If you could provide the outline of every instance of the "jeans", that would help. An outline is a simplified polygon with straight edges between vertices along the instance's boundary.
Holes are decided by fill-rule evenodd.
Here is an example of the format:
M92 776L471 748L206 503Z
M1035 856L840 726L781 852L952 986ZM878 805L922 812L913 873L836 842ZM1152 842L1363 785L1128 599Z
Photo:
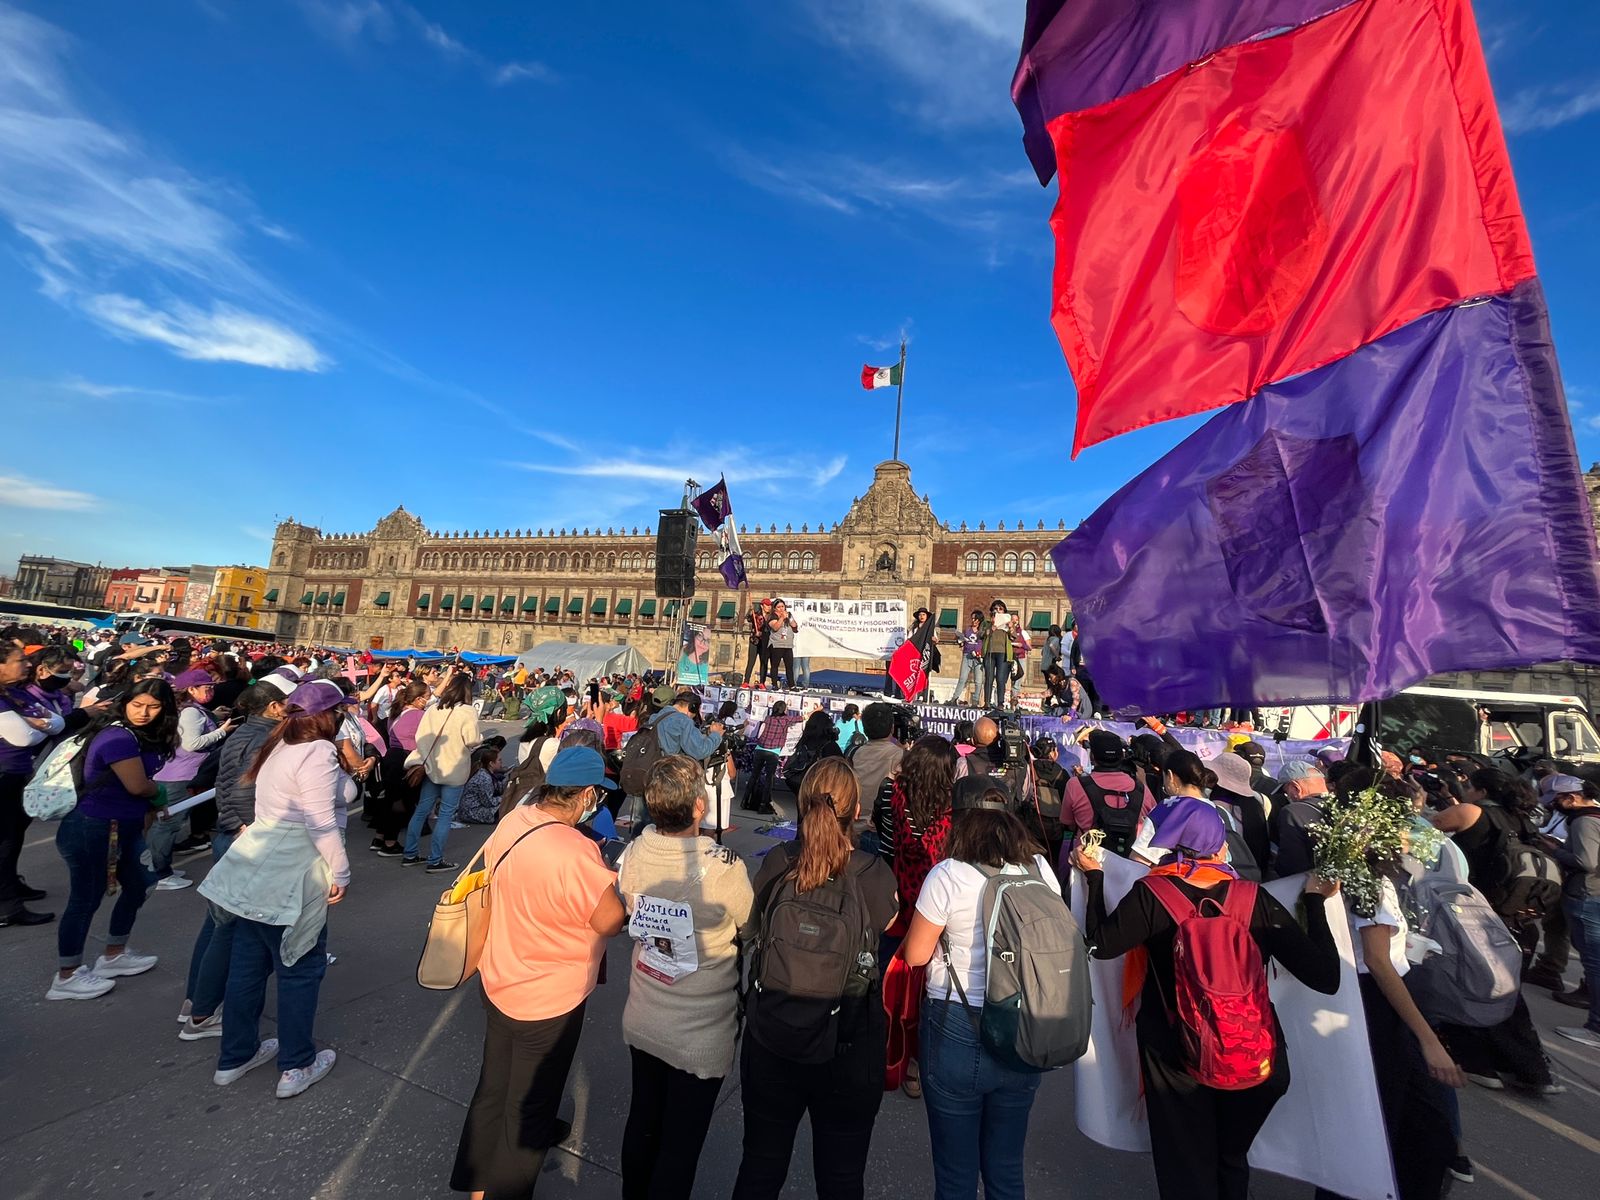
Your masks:
M795 659L795 674L797 685L801 687L808 687L810 683L810 670L809 657L800 657Z
M635 1047L630 1047L632 1070L632 1093L620 1150L623 1200L688 1200L693 1194L698 1162L714 1112L722 1078L703 1079L675 1067Z
M158 813L148 832L147 839L151 869L158 880L173 875L172 860L174 847L185 836L188 823L187 814L181 814L173 819ZM174 784L170 786L174 792L182 792L184 785Z
M421 786L419 802L408 826L403 854L409 859L418 855L423 827L437 802L438 810L431 839L428 860L430 865L442 862L451 822L455 819L464 785L438 784L427 778Z
M873 1126L883 1098L886 1033L880 1024L834 1059L818 1064L797 1064L770 1052L751 1036L744 1037L740 1069L744 1120L742 1155L732 1200L776 1200L784 1188L799 1122L808 1112L811 1120L813 1172L818 1200L862 1200Z
M984 655L984 703L986 707L992 704L996 707L1004 707L1006 689L1010 680L1012 665L1004 652L989 652Z
M1024 1153L1029 1115L1041 1078L1038 1073L1017 1071L1003 1065L982 1045L967 1008L958 1001L937 1001L923 998L921 1058L923 1095L930 1133L936 1200L974 1200L981 1174L985 1200L1020 1200L1024 1195Z
M958 676L950 701L951 705L960 703L970 684L974 704L983 692L983 661L979 658L964 654L961 658Z
M745 790L741 807L749 811L762 811L771 807L771 795L772 783L777 773L780 759L776 752L765 749L756 749L754 756L754 761Z
M196 1022L215 1014L224 996L231 959L234 936L234 917L210 904L192 951L185 994L191 1003L191 1010ZM212 855L213 865L221 860L231 846L236 835L218 829L212 836Z
M269 975L277 976L277 1005L276 1020L279 1043L277 1063L280 1072L311 1066L317 1053L312 1034L320 986L327 967L326 924L320 929L315 944L291 966L283 963L280 947L285 928L236 917L232 953L225 994L225 1014L218 1069L226 1070L245 1065L255 1054L260 1043L259 1028Z
M150 879L140 860L144 851L143 822L139 819L109 820L90 817L75 810L63 818L56 835L57 848L69 870L69 898L57 926L59 965L63 970L80 966L91 922L107 891L111 857L111 836L115 829L118 844L115 871L120 889L111 914L107 944L125 944L139 910L146 898Z
M1569 935L1582 963L1590 992L1589 1010L1585 1028L1600 1034L1600 896L1577 899L1568 897L1563 902Z

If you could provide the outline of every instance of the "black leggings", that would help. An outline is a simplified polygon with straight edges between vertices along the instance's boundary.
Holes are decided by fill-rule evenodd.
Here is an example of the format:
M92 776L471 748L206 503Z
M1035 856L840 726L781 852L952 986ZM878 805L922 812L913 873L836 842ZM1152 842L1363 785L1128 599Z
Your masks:
M22 773L0 774L0 916L9 917L23 910L22 885L18 872L20 856L27 829L32 820L23 809L22 794L29 777Z
M635 1047L630 1047L632 1070L632 1094L620 1152L623 1200L688 1200L692 1196L698 1162L714 1112L722 1078L701 1079Z
M776 684L780 666L782 666L786 685L791 688L794 686L794 653L791 647L784 648L768 648L768 664L772 683ZM768 678L768 671L764 667L762 677L764 681Z
M484 1191L487 1200L525 1200L533 1194L547 1151L555 1139L557 1112L583 1027L584 1002L566 1014L544 1020L518 1021L502 1013L484 996L487 1023L480 1076L463 1128L450 1184L453 1191Z
M759 666L759 679L764 680L767 673L768 654L765 647L753 641L748 645L747 660L743 674L743 682L748 685L751 680L753 671Z

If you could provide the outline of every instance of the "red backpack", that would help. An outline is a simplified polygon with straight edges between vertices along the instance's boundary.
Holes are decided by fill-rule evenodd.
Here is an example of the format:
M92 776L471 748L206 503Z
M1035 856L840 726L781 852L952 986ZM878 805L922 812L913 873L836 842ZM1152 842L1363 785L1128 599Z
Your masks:
M1241 1090L1258 1085L1270 1077L1277 1040L1277 1025L1270 1005L1264 960L1249 928L1258 886L1242 879L1230 882L1225 900L1220 904L1208 895L1195 905L1169 877L1146 876L1145 882L1177 925L1174 947L1175 1020L1180 1026L1187 1071L1201 1084L1221 1090ZM1215 911L1213 916L1201 912L1208 902Z

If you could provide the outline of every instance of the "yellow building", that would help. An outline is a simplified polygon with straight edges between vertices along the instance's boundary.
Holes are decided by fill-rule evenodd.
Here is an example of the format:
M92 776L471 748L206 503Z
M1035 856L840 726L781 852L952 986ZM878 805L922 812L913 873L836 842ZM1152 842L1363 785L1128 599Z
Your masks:
M261 610L267 586L267 568L256 566L230 566L216 568L211 593L207 600L203 619L217 623L252 629L263 628Z

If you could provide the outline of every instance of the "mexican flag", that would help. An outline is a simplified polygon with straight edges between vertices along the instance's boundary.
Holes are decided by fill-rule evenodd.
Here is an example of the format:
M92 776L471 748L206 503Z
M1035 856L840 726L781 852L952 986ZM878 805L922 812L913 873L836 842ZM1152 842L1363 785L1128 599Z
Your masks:
M900 385L902 381L903 365L898 363L888 367L875 367L868 365L863 365L861 378L863 387L867 390Z

